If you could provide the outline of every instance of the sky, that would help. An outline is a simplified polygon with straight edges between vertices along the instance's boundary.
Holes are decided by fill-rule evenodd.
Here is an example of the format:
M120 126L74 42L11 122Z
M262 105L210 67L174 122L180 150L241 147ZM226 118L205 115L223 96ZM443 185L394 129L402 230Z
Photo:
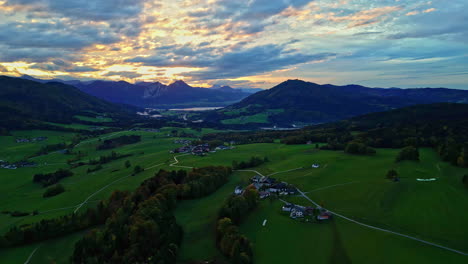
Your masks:
M88 80L93 79L123 80L131 82L146 81L159 81L165 83L181 79L194 86L208 87L215 84L242 87L269 88L288 79L299 79L324 84L358 84L373 87L442 87L468 89L468 0L436 0L430 1L408 0L213 0L162 0L158 1L126 0L0 0L0 74L14 76L26 74L43 79L55 78Z

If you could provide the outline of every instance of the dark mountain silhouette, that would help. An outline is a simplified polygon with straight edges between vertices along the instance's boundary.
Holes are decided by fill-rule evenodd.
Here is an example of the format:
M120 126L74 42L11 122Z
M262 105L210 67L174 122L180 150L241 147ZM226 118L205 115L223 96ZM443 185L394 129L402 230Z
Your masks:
M251 94L254 91L245 92L240 89L235 89L228 86L208 88L193 87L180 80L169 85L165 85L159 82L140 82L133 84L123 81L105 81L99 80L82 82L78 80L65 81L60 79L46 80L38 79L24 74L21 78L35 81L43 83L54 82L59 82L72 85L89 94L111 102L127 104L142 107L150 107L159 108L181 106L225 106L237 102Z
M73 120L73 116L85 112L91 111L97 113L101 113L118 118L123 116L127 117L135 113L137 109L129 109L128 107L111 103L87 94L72 86L58 82L52 82L44 83L18 78L4 76L0 76L0 123L7 128L24 127L29 123L33 123L37 121L43 121L69 123Z
M462 90L439 88L424 88L406 89L392 88L388 89L378 88L372 88L356 85L337 86L328 84L323 85L297 80L289 80L270 89L253 94L239 102L209 115L208 119L221 120L264 113L268 115L269 124L290 125L294 123L320 123L344 119L363 114L390 110L412 105L445 102L468 103L468 91Z

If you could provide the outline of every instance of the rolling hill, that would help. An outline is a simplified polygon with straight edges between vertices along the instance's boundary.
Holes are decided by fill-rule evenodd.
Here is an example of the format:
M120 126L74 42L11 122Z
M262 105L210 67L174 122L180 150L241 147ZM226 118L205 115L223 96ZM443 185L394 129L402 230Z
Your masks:
M370 88L357 85L336 86L328 84L323 85L297 80L289 80L270 89L256 93L233 105L209 114L206 119L220 121L226 124L239 124L258 123L262 125L272 124L283 126L289 126L302 123L309 124L330 122L349 118L368 113L385 111L412 105L445 102L468 103L468 91L462 90L439 88L406 89L392 88L388 89L378 88Z
M51 82L46 84L24 79L0 76L0 123L2 127L13 128L20 128L39 123L38 121L43 121L65 123L71 122L75 115L92 112L96 114L104 114L116 118L133 115L136 110L129 107L108 102L87 94L72 86L57 82Z

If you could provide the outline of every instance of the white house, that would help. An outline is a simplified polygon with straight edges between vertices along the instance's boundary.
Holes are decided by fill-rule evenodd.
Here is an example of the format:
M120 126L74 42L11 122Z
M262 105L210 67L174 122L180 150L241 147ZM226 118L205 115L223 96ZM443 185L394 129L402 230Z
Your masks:
M282 211L290 212L294 206L295 205L289 204L287 204L282 207Z
M318 168L321 166L318 164L314 164L313 163L312 168Z
M240 186L236 186L234 193L236 195L241 195L243 192L243 188Z

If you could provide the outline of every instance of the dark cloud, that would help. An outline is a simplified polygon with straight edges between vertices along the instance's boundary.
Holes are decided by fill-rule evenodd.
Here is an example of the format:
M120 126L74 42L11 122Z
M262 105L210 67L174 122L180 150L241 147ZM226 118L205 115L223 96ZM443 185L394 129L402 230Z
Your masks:
M146 57L140 56L127 60L127 62L141 63L146 66L167 67L189 67L206 68L205 70L187 73L184 75L195 77L199 79L215 79L234 78L244 76L249 76L286 68L297 64L327 59L337 55L333 53L304 54L294 49L287 48L287 44L279 45L268 44L251 48L246 48L242 46L230 52L218 53L212 51L214 49L196 48L185 46L173 46L172 50L164 48L165 53L159 53L155 55ZM295 43L294 40L289 43Z
M55 71L74 72L91 72L98 71L98 69L86 66L76 66L68 62L61 60L56 60L58 59L47 62L33 64L30 68L43 70L46 71Z
M79 49L94 44L107 44L115 42L120 39L118 35L112 32L108 28L101 26L90 26L83 24L64 24L59 22L51 23L24 23L15 22L1 25L0 26L0 44L11 46L15 48L24 47L30 48L34 47L39 48L66 48Z
M224 54L212 62L209 68L205 70L187 73L187 75L203 79L212 79L235 78L245 76L250 76L287 68L297 64L323 60L336 56L338 54L332 53L304 54L290 50L286 50L284 46L270 45L264 45L244 50L236 51Z
M142 76L143 75L135 72L127 71L112 71L107 73L103 75L106 76L116 76L125 77L130 79L134 79Z
M94 68L86 66L76 66L69 68L65 69L66 72L92 72L99 71L99 69Z
M41 62L47 62L54 58L60 58L73 59L74 56L64 50L60 50L52 48L16 48L8 46L4 46L0 45L1 52L0 53L0 62L13 62L17 61L34 62L40 63Z
M5 5L14 5L29 6L38 12L43 11L41 12L47 11L61 14L67 17L82 19L86 19L98 21L136 17L142 10L142 6L144 0L105 0L100 1L94 0L8 0Z
M196 19L202 28L215 28L221 25L224 25L228 31L246 34L255 34L264 31L266 27L275 23L274 21L269 21L269 18L279 14L288 8L294 8L299 9L314 1L310 0L285 0L281 1L261 0L253 0L249 2L244 1L218 0L213 7L188 13L188 15Z

